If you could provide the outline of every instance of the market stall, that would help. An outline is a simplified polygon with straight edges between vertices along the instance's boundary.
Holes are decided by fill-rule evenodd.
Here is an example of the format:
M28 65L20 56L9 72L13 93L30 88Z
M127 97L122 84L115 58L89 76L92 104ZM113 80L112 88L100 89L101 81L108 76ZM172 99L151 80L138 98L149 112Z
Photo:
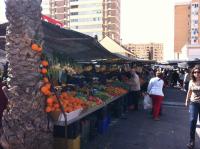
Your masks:
M44 38L43 49L41 59L40 71L43 84L40 91L45 95L46 99L45 110L48 114L48 118L54 120L54 133L56 148L63 145L63 139L73 143L78 144L76 141L81 139L87 141L84 136L85 131L84 127L88 127L82 122L87 122L87 125L91 125L91 129L88 130L87 135L93 133L103 133L108 129L108 125L112 116L120 116L127 105L127 92L129 91L129 87L123 77L119 76L119 70L125 69L134 65L138 71L142 72L143 61L139 61L120 57L111 53L101 46L96 39L86 35L70 30L66 30L54 25L44 22L42 24L44 32ZM41 52L41 47L38 45L33 43L31 47L33 51ZM79 127L83 127L80 131ZM142 66L137 66L139 64Z
M108 125L111 118L109 115L119 113L118 116L121 114L119 109L123 107L118 103L124 102L125 96L128 91L119 85L123 85L118 80L118 85L113 85L117 77L117 67L104 67L106 62L111 61L123 61L125 60L111 53L101 46L94 38L71 30L66 30L50 24L43 22L45 36L44 41L44 54L50 65L48 68L48 77L50 80L52 86L57 95L47 97L47 105L46 110L49 115L54 121L54 135L56 139L56 144L61 144L62 141L59 138L63 136L67 125L67 136L68 142L73 142L79 140L88 140L83 138L83 132L86 130L79 130L79 127L86 127L81 123L87 120L87 124L98 123L98 125L92 128L97 129L97 133L103 133L108 129ZM59 99L61 104L62 102L63 110L61 110L59 106L58 101ZM95 118L95 121L90 121L91 117ZM57 131L61 128L63 131L59 132ZM61 112L65 110L65 114ZM115 110L118 112L113 112ZM91 130L89 130L90 134Z

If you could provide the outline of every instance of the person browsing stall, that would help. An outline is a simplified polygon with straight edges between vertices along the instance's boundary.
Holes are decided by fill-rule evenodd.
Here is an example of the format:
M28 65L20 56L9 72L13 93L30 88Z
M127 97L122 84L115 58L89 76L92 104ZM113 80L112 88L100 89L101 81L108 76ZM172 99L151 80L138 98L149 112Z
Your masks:
M130 85L130 90L131 90L129 94L129 109L131 110L138 111L138 106L140 95L140 81L139 77L133 68L132 70L131 68L130 73L130 79L127 83Z

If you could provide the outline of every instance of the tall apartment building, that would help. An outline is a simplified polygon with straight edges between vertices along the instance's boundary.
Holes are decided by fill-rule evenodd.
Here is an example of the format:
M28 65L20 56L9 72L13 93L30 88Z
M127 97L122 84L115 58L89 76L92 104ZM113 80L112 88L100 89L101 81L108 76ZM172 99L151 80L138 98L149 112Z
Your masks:
M179 3L175 5L175 24L174 43L174 47L175 57L179 59L179 53L180 55L184 53L188 56L188 59L198 57L196 53L200 53L200 25L199 27L200 21L200 0L193 0L189 3Z
M147 44L129 44L123 45L134 54L138 58L149 60L153 60L162 61L163 59L163 44L157 43L151 43Z
M176 57L179 57L179 53L180 53L182 48L188 43L190 39L189 40L190 35L189 32L190 20L189 22L190 14L190 4L188 3L179 3L175 5L175 14L174 21L175 19L174 29L175 33L174 34L174 51L176 55Z
M50 13L49 17L53 18L53 19L57 20L62 23L63 23L65 28L69 28L69 3L68 1L70 0L49 0L49 5Z
M42 7L42 14L45 15L50 16L50 0L42 0L42 5L41 3Z
M64 27L78 31L89 35L93 37L98 37L98 41L102 39L106 36L108 36L119 43L120 41L120 0L49 0L50 13L50 17L57 20L61 22L65 25Z

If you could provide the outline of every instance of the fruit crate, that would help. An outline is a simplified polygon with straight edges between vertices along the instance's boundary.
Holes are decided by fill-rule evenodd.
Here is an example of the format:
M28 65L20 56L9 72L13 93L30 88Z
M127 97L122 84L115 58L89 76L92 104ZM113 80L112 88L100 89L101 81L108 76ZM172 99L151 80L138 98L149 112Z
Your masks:
M81 109L78 109L69 113L66 113L67 119L67 121L69 121L77 117L82 113L83 109L84 108L79 108ZM59 118L58 116L58 121L65 121L64 114L60 113Z

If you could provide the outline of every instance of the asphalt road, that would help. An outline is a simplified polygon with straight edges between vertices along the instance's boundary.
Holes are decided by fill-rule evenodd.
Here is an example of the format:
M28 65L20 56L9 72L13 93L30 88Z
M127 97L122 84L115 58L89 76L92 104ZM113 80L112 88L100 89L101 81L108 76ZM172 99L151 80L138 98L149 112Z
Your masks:
M177 89L167 88L169 89L165 89L165 102L169 104L163 104L163 114L160 121L155 121L150 117L149 113L141 108L136 112L128 112L126 115L127 119L117 119L113 120L107 132L103 134L96 137L86 146L86 149L186 149L186 145L188 141L189 137L189 125L188 108L180 105L173 105L173 103L184 103L185 97L185 93ZM200 149L200 128L198 128L196 136L196 149Z

